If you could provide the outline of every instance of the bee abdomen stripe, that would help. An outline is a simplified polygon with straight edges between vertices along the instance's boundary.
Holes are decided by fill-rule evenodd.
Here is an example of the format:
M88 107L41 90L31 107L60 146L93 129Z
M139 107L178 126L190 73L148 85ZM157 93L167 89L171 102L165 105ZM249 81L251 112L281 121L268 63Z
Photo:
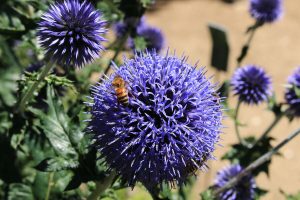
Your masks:
M125 101L123 100L127 101L128 99L128 97L126 96L121 96L123 97L118 97L119 102L120 101Z

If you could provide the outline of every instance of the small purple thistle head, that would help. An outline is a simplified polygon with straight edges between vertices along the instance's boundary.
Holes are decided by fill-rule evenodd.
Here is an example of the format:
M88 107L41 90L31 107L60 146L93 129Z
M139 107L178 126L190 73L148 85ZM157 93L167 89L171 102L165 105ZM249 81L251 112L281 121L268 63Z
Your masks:
M285 92L285 99L289 106L289 114L291 114L293 116L299 117L300 115L300 68L299 66L291 76L289 76L288 80L289 88L288 86Z
M253 65L249 65L247 66L238 68L235 72L231 80L231 87L233 88L234 94L238 96L239 97L239 101L249 104L258 104L264 101L266 101L271 94L272 87L271 86L271 79L265 72L262 68Z
M94 8L89 2L85 1L81 3L77 0L65 0L62 2L58 2L50 6L49 10L43 15L41 20L38 25L38 31L37 33L40 44L46 51L46 57L54 62L63 65L73 65L77 67L81 67L87 63L99 57L99 53L104 50L104 48L101 43L106 40L101 35L106 32L105 25L105 21L102 20L102 16L100 12L94 9Z
M281 17L283 13L283 9L282 0L250 0L250 15L258 21L264 23L270 23L276 21Z
M223 200L254 200L255 196L255 192L256 186L255 179L251 176L253 175L246 175L233 187L223 192L219 195L218 199ZM220 188L227 184L229 180L236 176L237 175L243 170L241 166L238 164L234 165L232 165L221 170L217 172L215 183L214 185L216 189Z
M136 53L133 59L126 59L123 65L109 78L102 83L92 88L92 95L93 103L88 104L91 108L91 117L89 125L89 130L95 140L96 147L110 168L115 170L124 182L133 187L137 182L141 182L148 188L154 187L163 183L174 183L182 184L190 174L191 169L203 169L206 161L213 158L212 154L219 140L222 118L222 107L219 102L219 98L216 94L216 88L205 75L203 68L199 69L186 63L186 58L179 59L175 56L167 55L163 57L154 52ZM123 78L127 84L129 102L126 106L118 102L116 94L112 85L115 75Z
M155 52L160 52L164 46L165 40L164 36L161 30L155 27L147 26L142 26L137 29L137 36L142 37L145 39L146 43L146 49L150 51L153 50L157 51ZM130 48L135 49L134 40L131 38L130 37L129 44Z

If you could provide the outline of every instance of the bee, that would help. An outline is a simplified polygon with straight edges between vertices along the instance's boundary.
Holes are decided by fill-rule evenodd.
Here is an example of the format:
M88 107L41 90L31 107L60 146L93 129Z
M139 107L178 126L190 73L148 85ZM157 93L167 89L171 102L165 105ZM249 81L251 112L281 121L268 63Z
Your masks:
M123 105L126 106L130 105L129 104L128 92L126 87L126 83L124 79L121 76L117 75L113 78L112 85L115 91L117 98L118 102Z
M199 166L197 166L193 163L188 163L186 167L186 172L189 176L190 175L194 174L195 175L199 168L198 167L206 166L205 162L207 161L207 155L203 155L201 160L198 160L194 162Z
M213 98L214 96L215 98L213 101L218 104L220 104L221 100L219 94L217 92L213 92L212 94Z

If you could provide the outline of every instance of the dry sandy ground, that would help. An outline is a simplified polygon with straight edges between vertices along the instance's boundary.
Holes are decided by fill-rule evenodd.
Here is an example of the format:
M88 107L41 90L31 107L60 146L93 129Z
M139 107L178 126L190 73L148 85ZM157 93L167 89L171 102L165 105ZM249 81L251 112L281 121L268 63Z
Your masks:
M231 66L230 73L221 75L222 79L230 77L235 66L235 59L239 52L242 45L246 40L244 33L246 27L254 22L248 13L248 0L241 0L234 4L225 4L218 0L165 0L167 4L161 4L156 12L147 13L148 22L162 29L167 39L167 44L171 49L175 49L179 55L183 52L190 57L189 61L193 64L199 59L201 65L208 66L209 74L215 74L214 70L209 67L210 60L211 44L209 33L206 25L210 22L222 25L228 30L230 46L231 46L230 65ZM284 84L289 74L291 74L295 67L300 65L299 49L300 45L300 23L299 0L285 0L285 16L278 22L271 25L266 25L260 29L256 34L248 56L243 63L248 64L258 64L264 67L273 78L274 88L279 99L283 99ZM279 192L279 188L289 193L294 193L300 190L300 153L298 155L300 143L300 136L282 149L282 157L277 156L273 160L270 170L270 176L269 178L264 175L259 176L257 180L258 185L263 188L267 189L271 192L263 198L267 200L274 199L279 200L284 198ZM243 136L254 134L259 136L272 120L273 118L272 114L266 111L266 105L257 106L242 106L242 111L240 114L241 121L247 123L247 127L241 128ZM198 183L193 194L193 199L199 199L198 193L212 183L217 170L229 164L226 162L214 161L210 163L210 169L208 173L201 173L198 178ZM299 120L295 120L290 125L287 120L283 119L274 130L272 134L276 139L273 144L277 143L293 130L299 126ZM228 150L228 145L237 141L233 129L233 123L228 119L224 122L228 128L224 130L225 134L222 136L224 148L218 148L215 155L219 159L224 152ZM234 106L237 98L231 97L231 105Z

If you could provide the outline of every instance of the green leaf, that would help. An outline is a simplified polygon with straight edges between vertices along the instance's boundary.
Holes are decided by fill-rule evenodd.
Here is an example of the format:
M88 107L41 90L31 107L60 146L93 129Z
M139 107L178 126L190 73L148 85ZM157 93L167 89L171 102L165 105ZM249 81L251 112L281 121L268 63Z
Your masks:
M146 49L147 45L147 44L146 40L142 37L135 37L134 40L134 45L136 50L138 51L142 51Z
M12 183L14 184L10 184L9 187L8 200L15 200L19 199L26 200L34 200L34 197L32 192L31 187L28 186L24 184L18 183Z
M268 191L258 187L256 187L255 190L255 200L259 200L262 196L266 195Z
M271 141L274 139L270 137L266 137L259 143L252 148L248 147L248 145L236 144L232 145L232 147L222 158L222 160L226 159L230 161L232 163L239 163L241 166L246 167L261 156L262 155L272 149ZM258 175L260 172L264 172L268 175L269 170L269 166L271 162L272 161L268 161L256 169L252 172L254 175ZM245 138L245 143L251 145L256 141L254 137L247 137L249 138Z
M143 6L143 7L148 8L148 7L153 5L155 2L155 0L141 0L141 2Z
M118 9L117 4L110 0L104 0L102 1L97 3L97 8L102 11L103 14L105 19L106 19L110 22L115 22L121 20L123 17L123 13Z
M1 13L0 16L0 34L5 35L21 35L25 33L25 28L21 21L18 17L10 15L11 14L5 13Z
M300 88L295 85L294 84L293 88L297 97L300 98Z
M282 113L281 108L281 104L277 103L276 97L274 92L273 95L268 98L268 109L273 112L275 116L277 116L281 114Z
M79 164L77 168L73 169L72 170L74 174L74 175L69 183L65 189L67 192L67 190L71 190L77 188L82 183L83 183L94 180L100 181L107 176L107 168L103 166L103 162L101 166L101 164L97 163L97 158L96 153L97 155L97 150L93 147L87 154L83 155L79 158Z
M280 190L280 193L284 195L286 199L287 200L300 200L300 190L298 193L294 194L286 194L284 191Z
M191 198L189 198L191 194L193 187L196 181L195 182L195 177L193 176L188 178L184 185L179 186L178 194L179 198L179 200L188 200Z
M226 30L223 28L217 25L211 24L208 25L210 32L210 33L212 40L213 45L212 52L211 61L211 65L217 69L218 70L227 72L228 68L229 46L227 39Z
M42 128L46 136L49 140L53 148L57 155L66 158L71 158L74 160L78 159L78 155L71 142L69 137L71 132L69 125L70 120L65 113L63 108L62 108L60 100L54 96L54 91L52 87L48 85L47 90L47 99L46 103L48 104L48 111L49 112L45 113L40 110L34 109L30 110L39 117L42 121L41 129Z
M40 162L35 168L38 170L46 172L53 172L70 169L76 168L79 164L78 161L72 159L68 159L68 160L61 157L56 157L54 158L47 158Z
M4 199L5 193L5 186L6 186L3 180L0 179L0 199Z
M201 200L215 200L214 196L213 195L213 190L209 189L206 190L200 194L201 198Z

